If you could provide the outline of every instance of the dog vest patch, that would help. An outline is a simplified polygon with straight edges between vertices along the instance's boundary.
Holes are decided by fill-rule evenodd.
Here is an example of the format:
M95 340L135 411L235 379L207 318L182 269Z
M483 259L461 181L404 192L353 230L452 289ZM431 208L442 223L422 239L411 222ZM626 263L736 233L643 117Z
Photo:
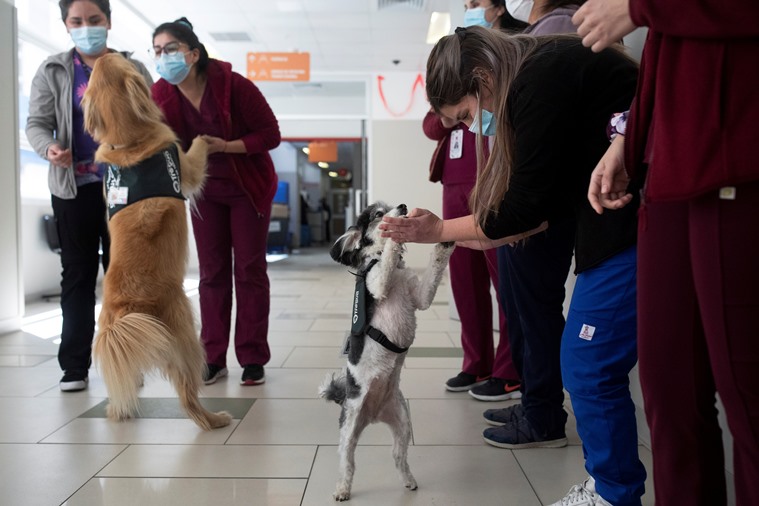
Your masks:
M133 166L123 167L111 164L107 168L105 183L106 197L109 219L113 217L117 212L134 203L144 199L158 197L171 197L184 200L181 190L181 180L178 157L178 147L172 144L169 148L163 150Z

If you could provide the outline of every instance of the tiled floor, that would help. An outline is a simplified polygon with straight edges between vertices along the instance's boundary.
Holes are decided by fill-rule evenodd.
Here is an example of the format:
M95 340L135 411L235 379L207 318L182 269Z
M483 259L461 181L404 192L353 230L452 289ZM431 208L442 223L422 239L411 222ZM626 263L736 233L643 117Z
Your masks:
M344 268L332 262L324 249L311 248L269 265L272 290L270 340L273 358L266 368L267 382L259 387L240 387L241 369L230 352L230 376L202 389L203 402L211 409L227 409L236 417L231 426L207 433L200 430L180 412L171 386L159 377L147 376L142 392L142 416L124 423L111 422L102 417L107 390L93 367L87 392L60 393L55 337L45 339L24 331L0 337L0 504L25 506L170 505L329 505L337 474L338 406L318 399L316 393L323 376L345 364L338 352L348 325L347 317L354 281ZM509 403L482 403L463 393L445 393L442 382L459 371L461 359L458 322L448 319L449 288L445 279L430 310L418 314L418 334L402 375L402 388L410 406L413 429L410 465L419 483L418 491L405 491L395 472L390 450L391 436L385 425L370 426L360 440L352 500L353 505L452 505L481 506L500 505L541 506L560 499L572 485L586 478L580 443L571 414L568 426L569 447L559 449L503 450L484 444L480 435L486 426L481 415L485 409ZM28 314L58 307L53 303L28 306ZM650 474L651 454L641 445L641 457ZM650 478L643 505L653 505Z

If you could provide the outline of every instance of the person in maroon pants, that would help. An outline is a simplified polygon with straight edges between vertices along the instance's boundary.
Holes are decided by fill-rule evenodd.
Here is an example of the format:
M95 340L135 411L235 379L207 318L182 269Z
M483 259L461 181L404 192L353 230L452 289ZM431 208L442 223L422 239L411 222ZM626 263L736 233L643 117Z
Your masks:
M445 382L448 391L467 391L479 400L494 401L521 398L519 377L512 360L504 313L498 305L500 336L497 352L494 352L492 302L490 293L491 281L496 288L498 284L497 260L495 250L482 251L465 248L456 248L449 261L452 292L461 324L461 340L464 356L461 373ZM468 200L476 180L476 136L463 125L444 125L440 117L430 110L424 119L423 128L427 137L438 142L430 168L430 181L443 183L443 217L454 218L470 214Z
M589 0L574 17L585 44L598 51L641 25L649 28L636 97L623 135L617 137L593 173L588 197L597 212L624 207L633 196L626 192L628 180L645 176L644 202L640 210L638 249L638 323L639 369L647 419L651 430L656 506L719 506L727 504L723 442L715 405L715 394L719 393L732 437L736 505L759 505L759 341L755 317L759 312L759 169L755 153L759 138L756 120L759 116L759 4L754 0Z
M269 361L268 328L270 288L266 262L267 235L273 198L276 192L277 178L269 151L279 145L281 138L277 120L262 94L252 82L232 71L229 63L210 58L186 18L177 21L162 24L154 32L153 45L158 73L163 77L152 87L153 97L185 147L198 135L203 135L209 145L208 178L192 218L199 259L200 277L201 338L207 357L207 370L204 380L207 385L227 375L226 358L230 336L233 281L236 298L235 351L242 370L242 385L254 385L265 382L264 365Z

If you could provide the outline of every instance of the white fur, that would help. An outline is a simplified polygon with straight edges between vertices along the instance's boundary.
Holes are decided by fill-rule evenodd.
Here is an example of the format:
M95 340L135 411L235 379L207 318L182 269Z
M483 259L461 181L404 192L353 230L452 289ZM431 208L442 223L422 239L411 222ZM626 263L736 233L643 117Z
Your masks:
M393 453L396 468L405 487L413 491L418 487L407 462L407 452L411 437L411 424L406 401L399 387L401 370L407 353L396 354L367 336L358 363L348 362L347 367L338 375L328 375L319 391L320 396L342 404L339 451L340 461L340 475L333 498L338 501L349 500L355 467L354 454L360 435L368 424L380 422L388 424L394 438ZM381 232L376 226L381 220L382 213L392 216L405 215L405 205L392 209L383 203L377 203L366 210L361 216L371 220L364 229L353 228L336 241L332 252L333 258L347 264L344 257L354 252L352 267L364 270L374 258L380 260L366 275L367 291L375 298L374 311L370 324L385 334L390 341L402 348L410 347L414 341L416 326L415 311L429 309L453 249L453 244L437 244L431 256L430 264L421 278L404 267L402 256L404 246L380 236ZM351 376L359 390L358 395L350 396L356 390L348 383ZM370 238L373 243L361 248L362 239Z

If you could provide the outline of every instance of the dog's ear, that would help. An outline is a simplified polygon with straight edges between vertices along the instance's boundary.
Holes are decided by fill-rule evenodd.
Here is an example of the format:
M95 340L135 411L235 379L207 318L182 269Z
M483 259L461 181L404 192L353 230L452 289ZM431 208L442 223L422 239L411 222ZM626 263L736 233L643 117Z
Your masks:
M344 265L358 268L361 264L361 259L359 254L361 242L361 232L357 227L352 226L340 237L336 241L330 250L330 255L333 260Z

